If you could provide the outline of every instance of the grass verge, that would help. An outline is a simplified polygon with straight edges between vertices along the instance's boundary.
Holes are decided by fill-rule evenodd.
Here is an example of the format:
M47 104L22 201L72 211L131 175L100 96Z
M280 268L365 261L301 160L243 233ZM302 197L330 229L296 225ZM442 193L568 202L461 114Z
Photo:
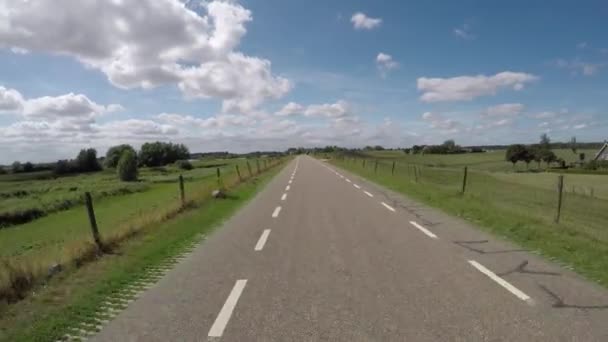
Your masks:
M37 288L35 293L18 303L0 307L0 341L54 341L62 337L76 323L93 319L102 302L112 295L119 293L130 284L143 277L153 268L182 253L203 235L207 234L229 217L241 206L255 195L282 167L281 166L271 169L257 177L233 187L228 199L205 201L193 210L189 210L166 222L153 224L135 234L136 238L126 240L115 248L112 253L82 267L68 270L53 278L42 287Z
M393 175L390 163L380 163L376 172L370 162L364 167L362 161L346 158L329 160L335 165L390 189L407 195L421 202L467 220L484 230L509 239L530 250L535 250L548 257L571 267L584 276L605 286L608 286L608 230L605 229L608 224L608 200L568 193L564 197L564 207L559 225L553 222L556 211L556 192L516 183L497 178L486 172L469 172L469 182L466 194L462 195L460 191L462 184L462 171L431 168L419 168L415 171L408 166L402 168L399 164Z

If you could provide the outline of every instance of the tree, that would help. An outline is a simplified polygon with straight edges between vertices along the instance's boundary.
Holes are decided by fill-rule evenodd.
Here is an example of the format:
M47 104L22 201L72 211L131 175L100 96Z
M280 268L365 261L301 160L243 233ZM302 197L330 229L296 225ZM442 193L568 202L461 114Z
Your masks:
M569 144L570 146L570 148L575 155L577 152L578 147L577 145L577 141L576 137L572 137Z
M143 144L139 153L139 164L147 166L161 166L173 163L179 160L189 159L190 155L188 148L182 144L178 144L158 142L148 143Z
M54 174L59 175L70 173L72 168L67 160L58 160L55 165L53 171Z
M34 166L31 162L27 161L29 162L24 163L22 169L23 172L30 172L34 171Z
M413 145L412 150L411 148L412 154L417 154L421 152L424 147L425 146Z
M551 163L558 161L558 159L554 152L553 152L549 150L543 150L542 153L542 160L547 163L547 166L548 168Z
M537 162L538 166L539 171L540 170L542 158L542 150L539 148L538 147L531 149L530 152L532 155L534 161Z
M135 153L132 149L124 149L124 150L117 164L117 172L118 176L121 181L136 181L138 173L137 166L137 157Z
M88 172L97 171L101 170L101 166L97 159L97 154L96 149L90 148L88 149L82 149L79 153L76 159L76 166L80 172Z
M523 145L519 144L515 144L508 147L505 158L506 160L511 162L515 168L515 164L519 161L524 160L524 156L529 153L528 152L527 148Z
M20 162L18 161L14 161L16 162L13 162L11 169L13 173L16 173L21 172L22 168L22 166Z
M548 150L552 149L551 148L551 141L547 133L543 133L540 138L540 145L541 149Z
M183 170L191 170L193 169L193 165L187 160L179 160L175 163L176 165L176 166Z
M124 151L129 150L135 153L134 148L130 145L126 144L122 144L116 146L110 147L106 153L105 162L104 160L105 167L109 168L113 168L117 167L118 162L122 155Z
M529 163L535 159L535 155L534 151L529 149L530 148L526 148L524 153L522 153L521 158L526 164L526 168L529 169Z

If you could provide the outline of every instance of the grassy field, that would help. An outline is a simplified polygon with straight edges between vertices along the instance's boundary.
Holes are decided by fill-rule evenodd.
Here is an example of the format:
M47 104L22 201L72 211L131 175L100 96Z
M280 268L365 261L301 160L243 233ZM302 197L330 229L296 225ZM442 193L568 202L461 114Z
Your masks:
M168 166L160 168L141 168L138 182L123 182L119 181L113 169L92 173L55 177L39 178L27 173L0 175L0 227L24 223L55 212L65 210L81 204L83 200L82 194L86 191L90 191L95 199L139 192L145 192L154 188L157 183L175 182L179 174L183 173L188 180L198 180L215 174L214 166L225 167L231 167L240 160L215 160L194 162L194 170L181 170L174 166Z
M411 160L397 159L395 173L391 174L392 160L387 156L379 162L378 172L374 172L374 159L368 160L364 169L360 160L334 158L330 162L394 190L404 193L425 203L466 219L482 228L512 240L527 248L538 251L572 266L587 277L608 286L608 202L605 185L595 185L596 193L594 198L580 192L565 194L561 220L559 224L553 223L556 213L557 193L555 186L558 174L552 173L522 173L490 171L483 168L471 168L469 178L466 195L461 194L463 171L460 167L429 167L418 165L417 182ZM605 184L608 176L566 175L566 189L573 184ZM483 158L476 155L461 155L457 156L445 156L443 163L453 166L467 165L473 158ZM433 156L434 161L441 160L441 156Z
M476 153L445 155L429 154L407 154L400 150L398 151L375 151L365 153L370 158L389 160L397 160L406 163L429 166L444 167L460 167L469 166L471 169L495 172L506 172L527 171L525 163L517 163L515 167L509 162L505 161L505 151L501 150L491 151L483 153ZM557 149L553 150L559 158L563 158L568 163L578 161L578 153L585 153L588 159L592 158L598 150L579 150L576 155L570 149ZM533 161L529 168L533 170L537 168L537 164ZM541 168L545 168L544 162Z
M74 327L81 322L93 322L101 303L120 293L134 282L149 278L149 271L159 265L165 264L200 240L202 234L209 234L213 228L217 227L247 201L253 197L281 168L274 168L258 177L235 186L230 192L229 199L200 202L200 206L164 223L151 224L138 238L128 240L113 253L83 267L62 272L43 288L39 288L35 296L31 296L16 304L5 306L0 302L0 341L55 341L66 333L69 327Z
M230 159L228 160L214 160L198 166L214 166L196 168L190 171L168 170L143 170L142 177L147 187L144 191L111 196L105 196L92 185L96 218L102 238L111 244L133 234L141 227L170 218L183 210L179 195L178 174L184 174L186 200L198 202L211 197L211 191L218 188L215 165L220 168L224 185L236 184L238 180L235 167L239 166L243 177L249 177L245 159ZM16 282L11 274L16 272L28 276L33 274L35 279L41 278L52 264L70 265L90 255L92 238L88 218L84 206L79 204L69 209L46 216L25 224L0 229L0 299L14 297L13 292L4 292L8 284ZM108 175L98 174L73 177L69 180L74 182L79 180L87 184L91 184ZM40 180L39 186L48 186L49 180ZM254 159L251 163L253 173L258 172ZM91 176L90 180L82 181L81 177ZM30 283L31 279L26 279L22 282ZM58 181L69 181L63 178ZM78 191L80 197L83 192ZM264 165L263 159L260 164Z

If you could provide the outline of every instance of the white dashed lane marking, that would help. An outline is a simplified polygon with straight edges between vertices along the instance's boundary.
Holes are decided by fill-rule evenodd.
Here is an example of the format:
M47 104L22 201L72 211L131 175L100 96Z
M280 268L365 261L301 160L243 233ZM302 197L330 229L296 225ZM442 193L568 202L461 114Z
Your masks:
M374 196L374 195L367 191L364 191L364 193L368 196L373 198Z
M254 249L256 251L261 251L263 248L266 242L271 231L270 229L265 229L259 239Z
M278 217L281 210L281 206L277 206L273 212L272 215L273 218L277 218Z
M429 230L422 226L416 222L412 221L409 223L418 229L426 235L434 239L435 239L439 238L433 233Z
M281 198L282 202L283 201L286 199L287 195L287 193L284 193Z
M240 279L242 280L237 280L232 290L209 331L208 336L211 337L221 337L223 334L225 328L228 323L240 297L246 285L247 281L246 279Z
M381 204L389 210L393 212L395 212L395 209L389 205L384 202L381 202Z
M360 186L356 184L353 184L354 187L358 189L360 189Z
M505 280L498 276L494 273L481 264L474 260L468 260L469 263L479 271L484 274L504 288L520 299L527 302L529 304L533 304L532 299L526 294Z

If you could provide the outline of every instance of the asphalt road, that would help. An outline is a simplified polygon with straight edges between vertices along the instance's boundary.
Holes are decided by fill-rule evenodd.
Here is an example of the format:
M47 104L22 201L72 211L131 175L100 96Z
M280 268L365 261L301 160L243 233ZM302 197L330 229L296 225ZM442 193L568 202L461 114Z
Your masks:
M302 156L293 161L245 207L92 338L96 341L500 341L608 341L608 291L583 279L570 271L490 235L481 232L463 221L422 205L309 157Z

